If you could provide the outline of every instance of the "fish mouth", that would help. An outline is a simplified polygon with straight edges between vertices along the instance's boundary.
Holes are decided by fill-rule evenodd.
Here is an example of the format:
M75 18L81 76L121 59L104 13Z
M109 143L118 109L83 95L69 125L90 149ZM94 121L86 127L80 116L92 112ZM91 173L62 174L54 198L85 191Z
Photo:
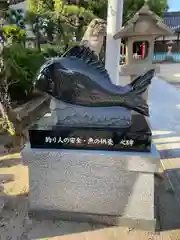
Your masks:
M54 84L51 84L46 90L45 86L44 88L40 86L39 88L39 86L35 86L34 91L35 92L39 93L40 94L44 94L44 93L49 95L53 95L53 90Z
M54 87L54 83L50 77L47 74L41 73L39 74L38 75L36 79L36 83L35 81L34 87L38 92L42 92L47 93L51 95L52 95Z

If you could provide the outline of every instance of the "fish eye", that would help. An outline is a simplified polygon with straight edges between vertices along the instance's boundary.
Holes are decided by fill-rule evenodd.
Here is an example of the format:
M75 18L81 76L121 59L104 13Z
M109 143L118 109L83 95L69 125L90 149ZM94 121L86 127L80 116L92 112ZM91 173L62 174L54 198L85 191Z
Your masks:
M44 73L40 73L37 77L37 80L41 80L40 79L42 80L46 78L46 75Z
M41 80L40 79L42 75L40 74L38 74L37 79L37 80Z
M49 75L49 69L48 68L44 68L42 72L43 75L46 76L44 75Z

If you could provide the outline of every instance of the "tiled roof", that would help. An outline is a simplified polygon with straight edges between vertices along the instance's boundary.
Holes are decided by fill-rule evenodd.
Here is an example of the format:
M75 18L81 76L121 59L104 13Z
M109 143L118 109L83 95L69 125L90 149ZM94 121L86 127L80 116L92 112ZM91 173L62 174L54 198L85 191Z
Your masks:
M169 12L165 13L163 19L164 19L164 23L169 27L176 31L176 32L180 32L180 11L178 12Z
M13 5L23 2L25 2L25 0L8 0L7 3L8 1L9 5Z
M141 9L121 28L119 32L118 32L114 35L114 39L116 39L133 36L137 33L132 29L134 29L134 25L141 19L141 16L145 16L154 21L157 28L158 27L161 31L161 36L171 36L174 34L174 30L171 28L170 28L165 24L164 23L160 17L150 10L149 5L145 2ZM160 34L155 31L153 34L155 37L155 35L157 36ZM152 32L151 32L146 33L151 36Z

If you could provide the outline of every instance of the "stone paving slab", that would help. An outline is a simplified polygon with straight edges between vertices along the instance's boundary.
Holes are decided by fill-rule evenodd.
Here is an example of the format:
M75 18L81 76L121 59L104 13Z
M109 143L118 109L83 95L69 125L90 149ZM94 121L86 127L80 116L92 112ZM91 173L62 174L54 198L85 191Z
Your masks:
M149 92L150 116L150 123L153 134L153 138L159 152L161 156L161 163L162 167L171 183L174 189L178 191L180 184L180 92L172 86L165 82L159 79L155 79L153 82ZM163 92L163 99L158 101L157 102L158 97L162 97L162 90Z
M155 226L154 211L154 175L151 171L159 169L159 155L152 144L152 153L139 153L95 151L64 150L42 149L31 149L28 143L22 152L23 162L28 165L29 173L29 205L30 215L37 218L49 218L65 220L82 221L103 223L108 225L129 226L136 228L152 230ZM158 165L157 168L151 165ZM131 171L128 170L131 166ZM146 168L149 166L150 170Z
M159 64L160 68L160 73L157 74L158 79L159 77L166 80L168 82L174 85L174 86L178 86L180 82L180 63L168 64L169 63L165 64L166 63L162 64Z
M147 240L152 240L150 239L156 240L160 240L160 237L158 233L156 234L154 234L149 232L137 231L132 230L132 231L127 228L119 228L115 227L117 228L106 228L94 231L90 231L77 234L71 234L64 236L57 236L45 238L45 239L54 240L99 240L142 240L140 239Z
M172 194L166 194L162 191L160 192L161 196L159 206L160 204L161 220L162 218L161 224L165 229L180 228L180 218L178 217L180 214L180 92L171 85L164 81L160 79L156 79L153 82L149 92L150 116L150 123L153 134L153 138L161 157L161 165L165 176L167 180L164 184L166 184L165 189ZM171 214L167 215L170 210ZM162 206L166 206L163 210Z

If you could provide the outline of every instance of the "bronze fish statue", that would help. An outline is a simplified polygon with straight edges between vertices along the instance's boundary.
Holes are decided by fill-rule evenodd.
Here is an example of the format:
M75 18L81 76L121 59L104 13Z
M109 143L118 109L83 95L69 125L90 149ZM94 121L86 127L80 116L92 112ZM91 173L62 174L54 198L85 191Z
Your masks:
M150 70L138 77L130 84L123 87L113 84L103 63L99 60L95 53L85 46L74 46L60 57L48 60L41 68L37 75L35 83L35 87L39 90L49 94L56 99L69 104L90 107L123 107L129 109L146 116L149 116L149 112L147 102L142 98L141 94L145 92L151 82L151 80L154 75L154 69Z

